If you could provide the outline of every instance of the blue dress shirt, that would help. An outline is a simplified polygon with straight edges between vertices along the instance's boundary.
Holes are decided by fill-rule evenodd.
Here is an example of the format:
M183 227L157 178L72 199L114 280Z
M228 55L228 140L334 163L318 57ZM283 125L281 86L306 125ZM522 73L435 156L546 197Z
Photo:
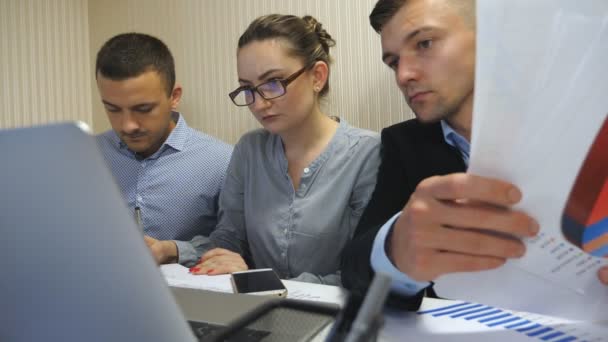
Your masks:
M145 234L160 240L175 240L178 248L178 259L181 264L192 265L197 261L199 256L190 240L198 235L209 235L217 224L218 202L232 150L230 145L188 127L183 116L176 112L172 114L177 124L159 150L147 158L141 158L128 148L112 129L97 136L98 145L123 195L125 202L132 211L139 206L142 226Z
M412 279L406 274L397 269L390 260L387 255L385 248L386 239L390 232L395 222L402 212L399 212L383 225L376 236L372 250L371 257L371 265L375 272L381 271L390 275L393 279L392 290L404 296L412 296L430 285L430 282L424 281L416 281ZM454 147L459 151L466 165L469 163L469 159L470 143L463 137L455 131L445 121L441 121L442 130L445 142Z

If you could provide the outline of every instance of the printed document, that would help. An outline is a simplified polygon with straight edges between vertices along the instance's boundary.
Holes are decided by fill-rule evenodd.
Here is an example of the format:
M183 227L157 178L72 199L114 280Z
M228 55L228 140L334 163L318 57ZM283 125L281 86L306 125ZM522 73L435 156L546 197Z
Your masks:
M608 262L608 0L579 1L563 0L512 0L508 1L477 1L478 28L476 78L470 167L468 173L506 180L518 186L523 191L523 200L516 208L525 211L539 222L541 229L538 237L526 240L527 252L523 258L511 261L497 270L444 276L436 280L436 289L444 297L470 300L496 306L569 318L595 321L608 319L608 287L598 282L597 271Z

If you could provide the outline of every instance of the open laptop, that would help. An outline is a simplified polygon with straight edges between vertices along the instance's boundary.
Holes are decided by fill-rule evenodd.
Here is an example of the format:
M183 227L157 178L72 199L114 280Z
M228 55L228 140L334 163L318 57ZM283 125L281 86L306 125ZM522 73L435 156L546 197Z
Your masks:
M48 126L0 131L0 259L3 265L0 281L0 341L197 341L174 297L179 300L188 314L210 322L224 323L263 302L263 298L178 289L170 291L148 250L131 214L125 206L121 195L92 137L73 124L59 124ZM226 312L227 307L242 311Z

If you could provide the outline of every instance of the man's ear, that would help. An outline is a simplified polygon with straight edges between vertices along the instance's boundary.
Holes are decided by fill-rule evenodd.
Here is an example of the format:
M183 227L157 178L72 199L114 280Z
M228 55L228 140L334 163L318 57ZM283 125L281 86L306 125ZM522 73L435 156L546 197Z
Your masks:
M180 102L182 97L182 90L183 92L181 85L176 83L172 91L171 96L171 110L175 110Z

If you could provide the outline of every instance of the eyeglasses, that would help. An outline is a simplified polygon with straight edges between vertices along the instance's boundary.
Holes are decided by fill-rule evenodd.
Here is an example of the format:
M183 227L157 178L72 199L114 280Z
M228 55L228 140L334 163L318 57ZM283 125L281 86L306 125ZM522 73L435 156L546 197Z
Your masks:
M263 99L269 100L277 98L285 95L287 86L305 71L309 66L305 66L291 75L284 79L275 79L262 83L255 87L245 86L240 87L230 93L229 96L234 104L238 106L247 106L253 104L255 101L255 95L256 91Z

